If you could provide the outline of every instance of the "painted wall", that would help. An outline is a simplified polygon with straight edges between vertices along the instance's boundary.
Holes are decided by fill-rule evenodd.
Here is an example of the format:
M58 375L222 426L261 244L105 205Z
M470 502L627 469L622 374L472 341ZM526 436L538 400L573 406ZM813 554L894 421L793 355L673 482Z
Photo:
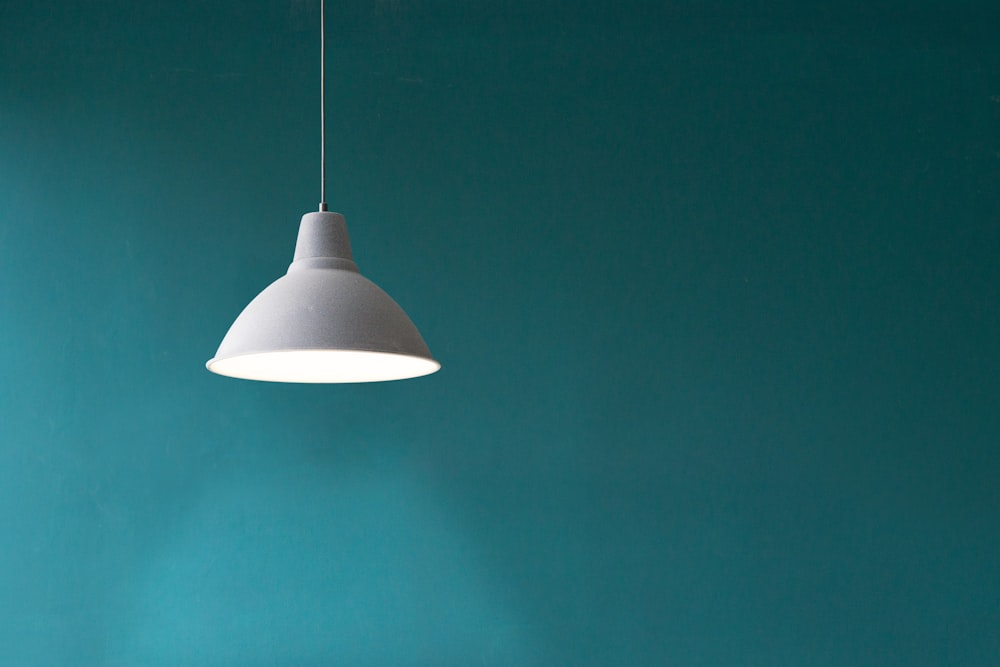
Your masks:
M996 2L965 2L940 11L906 4L350 1L330 4L330 201L348 220L359 265L407 309L445 368L435 377L387 385L303 387L232 381L202 369L238 310L290 262L298 219L318 202L317 9L314 2L14 2L0 9L0 665L33 667L793 665L993 665L1000 654L1000 307L1000 53Z

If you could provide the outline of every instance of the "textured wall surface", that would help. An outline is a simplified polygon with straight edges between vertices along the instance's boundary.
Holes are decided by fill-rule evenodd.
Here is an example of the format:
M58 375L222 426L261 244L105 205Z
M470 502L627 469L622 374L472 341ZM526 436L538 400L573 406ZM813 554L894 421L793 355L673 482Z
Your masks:
M242 305L288 267L300 216L319 202L317 3L313 2L13 2L0 5L0 665L35 667L806 665L995 665L1000 651L1000 60L998 3L793 2L330 1L329 18L329 201L348 218L357 264L406 308L445 368L430 378L386 385L303 387L242 382L213 376L202 368Z

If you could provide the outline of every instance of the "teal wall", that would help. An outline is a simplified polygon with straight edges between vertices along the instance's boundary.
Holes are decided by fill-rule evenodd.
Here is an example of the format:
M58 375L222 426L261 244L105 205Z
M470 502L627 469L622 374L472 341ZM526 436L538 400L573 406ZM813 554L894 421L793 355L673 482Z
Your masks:
M318 202L316 2L14 2L0 6L0 666L39 667L794 665L996 665L1000 644L1000 56L997 2L954 2L946 12L908 3L358 1L330 2L330 202L347 216L360 268L404 305L445 367L436 377L385 385L301 387L233 381L202 368L242 305L288 266L299 217Z

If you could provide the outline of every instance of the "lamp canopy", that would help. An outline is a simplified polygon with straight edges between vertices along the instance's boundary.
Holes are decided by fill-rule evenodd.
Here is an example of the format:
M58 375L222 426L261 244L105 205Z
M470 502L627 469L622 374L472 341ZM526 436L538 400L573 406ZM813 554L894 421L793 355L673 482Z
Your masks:
M360 273L353 259L345 218L339 213L320 211L302 216L294 257L286 275L275 281L248 304L232 325L207 368L214 373L238 378L280 382L325 383L368 382L413 378L433 373L440 368L411 320L392 298Z

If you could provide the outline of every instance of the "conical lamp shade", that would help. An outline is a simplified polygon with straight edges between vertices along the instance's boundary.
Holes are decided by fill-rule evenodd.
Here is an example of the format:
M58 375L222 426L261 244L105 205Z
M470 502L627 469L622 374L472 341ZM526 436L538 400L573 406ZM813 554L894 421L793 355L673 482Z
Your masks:
M278 382L331 383L384 381L420 377L440 369L413 323L398 304L381 289L360 274L351 254L345 219L339 213L324 212L307 213L301 221L294 259L287 273L262 291L239 315L224 338L214 358L205 364L210 371L231 377Z

